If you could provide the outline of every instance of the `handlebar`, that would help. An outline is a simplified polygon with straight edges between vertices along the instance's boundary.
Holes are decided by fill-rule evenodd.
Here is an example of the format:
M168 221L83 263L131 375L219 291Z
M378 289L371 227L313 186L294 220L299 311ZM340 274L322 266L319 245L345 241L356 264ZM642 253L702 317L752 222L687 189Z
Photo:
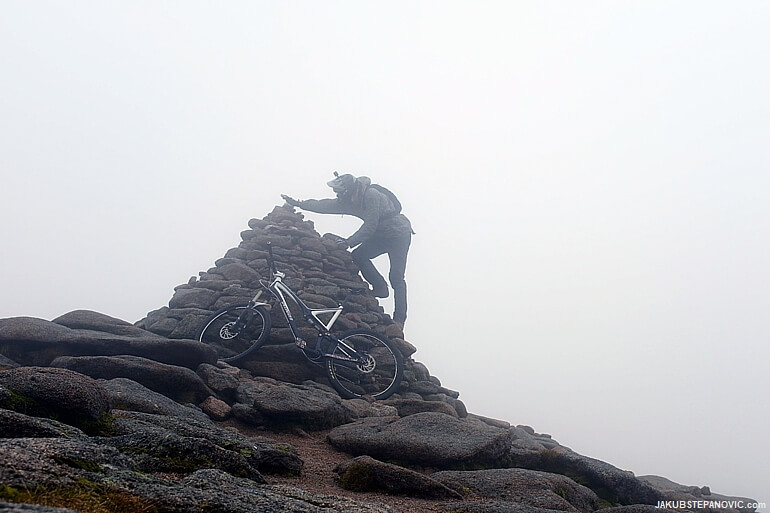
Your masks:
M272 248L272 244L269 240L267 243L268 253L268 262L269 268L272 274L274 275L276 274L276 270L274 257Z

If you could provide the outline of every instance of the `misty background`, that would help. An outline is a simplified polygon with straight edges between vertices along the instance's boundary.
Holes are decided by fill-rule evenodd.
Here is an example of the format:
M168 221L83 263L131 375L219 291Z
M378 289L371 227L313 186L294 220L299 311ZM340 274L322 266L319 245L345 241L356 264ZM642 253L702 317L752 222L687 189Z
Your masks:
M417 1L369 2L365 1L3 1L0 19L0 238L0 317L31 316L51 319L74 309L91 309L132 322L169 302L174 287L205 270L238 243L250 217L263 218L287 194L302 199L328 197L332 170L368 176L397 193L416 230L407 270L410 304L405 337L419 348L414 357L460 395L471 412L531 426L576 451L641 475L654 474L721 493L770 500L768 368L770 312L770 165L770 3L762 1ZM319 232L353 233L355 218L307 213Z

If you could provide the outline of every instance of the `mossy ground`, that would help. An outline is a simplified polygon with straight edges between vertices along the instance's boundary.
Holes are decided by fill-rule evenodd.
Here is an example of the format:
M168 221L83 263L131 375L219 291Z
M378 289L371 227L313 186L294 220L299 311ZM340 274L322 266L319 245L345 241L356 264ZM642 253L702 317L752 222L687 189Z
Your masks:
M157 513L158 509L146 500L135 496L125 491L109 489L96 483L81 479L78 486L72 488L39 486L32 489L20 487L13 487L0 484L0 500L15 503L32 504L53 507L67 508L84 513Z
M58 463L77 469L92 472L98 472L101 470L101 466L96 462L89 460L64 456L54 456L53 460Z
M79 414L68 415L64 412L51 407L41 402L9 388L9 396L2 407L27 415L51 419L79 428L89 435L99 435L108 436L113 433L114 416L110 412L105 412L100 415L98 419L89 419Z

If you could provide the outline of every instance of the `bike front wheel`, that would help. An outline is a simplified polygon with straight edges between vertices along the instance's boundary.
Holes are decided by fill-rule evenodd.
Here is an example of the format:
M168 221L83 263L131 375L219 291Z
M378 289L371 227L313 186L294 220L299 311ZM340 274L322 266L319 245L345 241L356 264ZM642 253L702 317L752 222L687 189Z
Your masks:
M268 338L271 326L271 321L268 308L262 305L251 307L247 304L229 305L214 313L206 320L196 336L197 340L215 347L221 361L232 363L242 359L256 350L264 344Z
M357 398L369 396L375 399L385 399L397 391L401 383L404 365L401 353L391 340L373 331L361 329L356 329L344 333L333 341L326 355L326 370L331 384L343 398Z

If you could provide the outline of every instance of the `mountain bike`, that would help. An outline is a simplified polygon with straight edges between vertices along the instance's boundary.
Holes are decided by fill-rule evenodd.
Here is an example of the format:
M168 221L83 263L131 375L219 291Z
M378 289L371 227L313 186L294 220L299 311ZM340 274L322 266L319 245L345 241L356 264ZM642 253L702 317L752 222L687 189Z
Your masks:
M337 335L330 331L342 312L347 298L335 308L309 308L283 280L287 275L276 269L272 246L268 243L268 262L272 278L269 283L260 280L261 287L248 303L234 304L223 308L212 314L204 323L197 333L197 340L215 346L223 362L233 363L242 360L256 351L268 341L272 326L270 312L274 302L279 305L294 338L295 343L312 362L322 365L333 388L344 398L357 398L368 396L378 399L385 399L397 391L402 380L404 363L401 353L390 339L374 331L366 329L353 329ZM292 302L299 309L302 319L317 331L315 344L309 344L301 336L297 320L291 310L288 301ZM266 291L269 295L270 302L260 301Z

